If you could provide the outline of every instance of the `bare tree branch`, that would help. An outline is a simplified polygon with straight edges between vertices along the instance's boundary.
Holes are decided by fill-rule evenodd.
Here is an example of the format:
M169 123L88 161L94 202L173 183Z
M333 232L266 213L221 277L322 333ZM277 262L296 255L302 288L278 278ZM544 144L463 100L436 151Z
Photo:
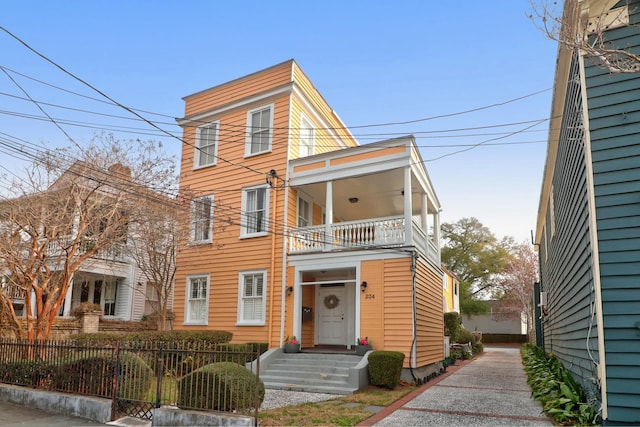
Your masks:
M533 23L549 39L557 42L562 46L570 50L578 50L596 65L614 74L625 73L635 73L640 71L640 55L632 50L630 46L622 46L608 38L609 30L630 25L630 15L637 11L635 2L630 1L610 0L598 2L592 2L581 0L568 0L564 2L564 7L561 12L559 2L546 0L531 0L531 12L529 16Z

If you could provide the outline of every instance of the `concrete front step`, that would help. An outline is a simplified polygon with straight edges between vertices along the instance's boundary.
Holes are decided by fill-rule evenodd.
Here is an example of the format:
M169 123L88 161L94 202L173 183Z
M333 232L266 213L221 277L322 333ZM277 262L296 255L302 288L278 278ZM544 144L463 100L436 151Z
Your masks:
M343 387L320 385L319 384L313 385L309 384L303 385L291 383L285 383L271 382L269 383L265 382L265 388L272 389L294 391L299 391L313 393L322 393L340 395L348 395L357 391L357 388L349 387Z
M260 379L264 382L266 388L324 393L341 395L350 394L366 386L368 382L366 370L367 366L366 358L353 355L318 353L284 353L279 349L275 349L267 354L264 361L261 357Z

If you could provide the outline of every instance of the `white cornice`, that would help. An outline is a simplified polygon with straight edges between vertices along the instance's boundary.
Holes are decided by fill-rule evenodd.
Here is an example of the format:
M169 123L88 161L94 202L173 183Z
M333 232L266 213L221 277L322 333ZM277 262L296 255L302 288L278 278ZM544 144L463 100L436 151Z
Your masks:
M289 83L273 89L223 105L188 117L177 119L176 120L179 125L184 127L192 125L196 121L196 125L214 118L228 111L244 107L248 105L261 102L283 94L290 94L293 89L294 83L290 81Z

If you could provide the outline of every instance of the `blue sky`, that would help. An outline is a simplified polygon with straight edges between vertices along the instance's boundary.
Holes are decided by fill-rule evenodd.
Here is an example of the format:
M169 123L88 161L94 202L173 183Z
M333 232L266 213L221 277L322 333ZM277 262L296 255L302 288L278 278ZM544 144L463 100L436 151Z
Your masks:
M0 25L58 64L125 106L145 111L143 115L171 133L180 134L173 118L184 115L182 97L294 58L362 144L405 134L414 134L441 203L445 223L474 215L499 237L509 235L520 241L528 240L535 223L547 137L556 48L527 18L530 8L529 0L474 2L381 1L263 2L193 1L4 1ZM27 97L64 107L43 107L79 145L89 140L98 128L112 130L119 138L159 139L171 153L180 156L180 142L160 134L122 110L88 98L101 96L36 55L4 32L0 34L0 130L0 174L18 174L21 163L5 144L18 142L29 151L32 143L50 147L68 145L66 135L52 123L32 117L44 115L32 104L16 97ZM90 114L76 110L99 112L112 116ZM374 125L413 121L403 125Z

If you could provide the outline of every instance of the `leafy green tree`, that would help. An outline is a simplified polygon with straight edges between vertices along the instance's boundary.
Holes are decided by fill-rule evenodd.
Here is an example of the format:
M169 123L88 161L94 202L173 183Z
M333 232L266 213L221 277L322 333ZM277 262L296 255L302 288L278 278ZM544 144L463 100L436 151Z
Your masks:
M508 237L498 240L492 232L477 219L473 218L463 218L454 223L443 223L442 228L442 233L445 243L442 249L442 263L457 275L460 280L460 303L461 311L466 314L478 314L486 312L487 306L480 299L490 296L500 283L500 276L509 264L513 256L511 250L514 246L513 238Z

